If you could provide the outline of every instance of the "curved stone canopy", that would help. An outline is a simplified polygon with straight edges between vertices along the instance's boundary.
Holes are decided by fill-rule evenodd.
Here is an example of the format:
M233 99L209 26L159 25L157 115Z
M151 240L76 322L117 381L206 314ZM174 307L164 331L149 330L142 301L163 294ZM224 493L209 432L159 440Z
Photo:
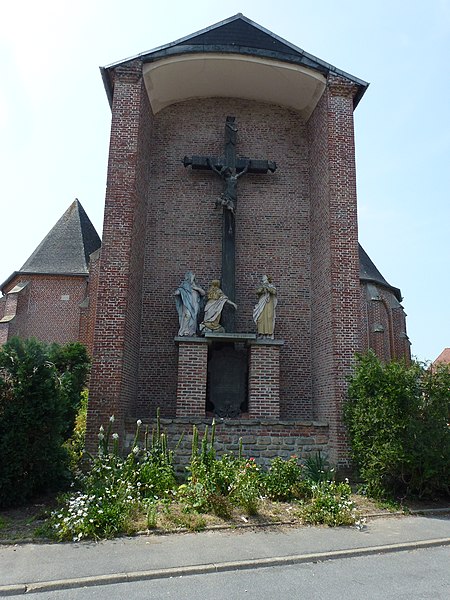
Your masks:
M305 119L309 118L325 88L326 82L324 75L303 66L260 57L236 54L207 53L192 54L173 56L145 64L143 68L144 78L152 109L155 114L167 106L185 100L212 97L228 97L262 101L277 104L298 110Z

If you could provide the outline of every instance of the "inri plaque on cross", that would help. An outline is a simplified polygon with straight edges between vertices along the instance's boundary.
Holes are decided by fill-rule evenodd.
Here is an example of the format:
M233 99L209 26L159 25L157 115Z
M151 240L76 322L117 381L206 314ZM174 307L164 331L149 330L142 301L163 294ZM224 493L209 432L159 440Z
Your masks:
M276 163L272 161L251 159L236 156L236 149L237 127L235 123L235 117L227 116L225 127L225 156L220 158L208 156L185 156L183 162L185 167L191 166L193 170L208 170L213 172L223 180L223 191L220 198L216 202L216 207L223 207L222 260L221 287L230 300L235 301L235 223L237 204L237 187L238 179L247 173L264 174L276 171ZM222 323L226 331L231 333L235 331L235 311L224 311L222 318Z

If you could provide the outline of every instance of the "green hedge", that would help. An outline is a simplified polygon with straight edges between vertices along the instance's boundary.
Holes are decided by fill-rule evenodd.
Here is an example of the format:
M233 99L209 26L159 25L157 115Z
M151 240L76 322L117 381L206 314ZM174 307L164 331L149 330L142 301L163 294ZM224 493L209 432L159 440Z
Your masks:
M450 369L446 366L431 368L414 361L409 364L399 362L381 363L373 352L357 356L357 364L349 386L348 400L345 407L345 416L350 438L353 458L369 494L374 498L416 496L423 497L450 493L450 428L448 424L450 411Z
M89 360L84 346L77 343L61 346L55 345L49 346L34 339L24 340L13 338L0 351L0 507L20 505L39 493L60 488L68 478L68 454L63 445L73 431L74 421L89 368Z

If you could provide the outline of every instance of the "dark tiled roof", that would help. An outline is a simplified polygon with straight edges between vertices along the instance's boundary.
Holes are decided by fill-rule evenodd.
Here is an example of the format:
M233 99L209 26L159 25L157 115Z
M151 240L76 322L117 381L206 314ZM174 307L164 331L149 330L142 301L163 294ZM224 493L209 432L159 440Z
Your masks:
M393 293L399 302L403 301L400 289L393 287L387 282L360 244L359 245L360 278L361 281L373 282L388 289Z
M174 44L173 48L187 45L187 43L192 46L209 46L223 47L232 46L246 48L252 48L296 56L303 56L304 52L300 49L288 44L273 34L264 30L247 19L242 15L237 15L231 19L214 26L210 27L179 42Z
M101 246L101 241L95 229L79 201L75 200L20 269L18 273L73 274L88 274L89 255Z

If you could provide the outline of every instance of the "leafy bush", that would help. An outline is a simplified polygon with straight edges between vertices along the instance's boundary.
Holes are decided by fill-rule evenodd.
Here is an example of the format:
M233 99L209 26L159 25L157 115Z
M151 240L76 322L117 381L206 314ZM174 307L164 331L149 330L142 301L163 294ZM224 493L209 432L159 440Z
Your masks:
M74 409L80 402L79 395L87 373L88 363L85 352L79 344L69 360L61 361L59 371L52 359L59 353L64 354L65 350L55 346L51 348L35 339L23 340L13 337L0 351L0 506L14 506L28 501L33 495L61 487L68 478L68 460L67 453L62 444L73 431ZM69 373L68 368L76 374L76 378Z
M286 461L279 457L273 458L269 469L263 480L264 490L267 496L271 499L279 501L286 501L303 496L303 487L302 482L303 474L302 469L299 465L296 457L292 456Z
M351 525L355 523L356 517L355 507L351 497L351 489L347 481L339 483L331 481L324 481L311 484L311 498L308 504L302 509L301 514L304 521L311 524L325 524L330 526Z
M200 512L212 512L221 518L226 518L231 514L232 504L230 496L237 472L243 460L230 454L225 454L220 459L213 458L210 453L197 455L194 451L188 469L191 474L188 478L186 484L179 487L179 499L186 504L186 509L190 509Z
M88 394L88 390L86 389L81 392L81 399L79 408L75 418L74 428L72 434L69 439L65 441L64 445L69 455L70 471L75 474L79 467L84 454L85 441L86 425L87 414Z
M372 351L364 355L357 355L357 365L349 387L349 397L344 411L350 438L353 457L370 496L377 498L413 495L421 497L445 492L450 494L450 429L448 425L450 402L450 371L448 367L440 367L436 369L426 369L421 363L413 362L409 365L398 362L382 364Z
M230 495L232 502L239 506L249 515L255 515L258 511L258 507L262 492L262 484L261 471L254 458L250 458L245 461L241 461L236 472L234 481L231 486Z
M50 345L48 349L48 356L50 361L54 366L58 374L60 401L63 404L65 413L66 429L63 433L64 439L71 437L74 427L76 418L82 403L82 393L85 388L90 365L90 360L85 346L77 342L74 342L63 345L55 344Z

